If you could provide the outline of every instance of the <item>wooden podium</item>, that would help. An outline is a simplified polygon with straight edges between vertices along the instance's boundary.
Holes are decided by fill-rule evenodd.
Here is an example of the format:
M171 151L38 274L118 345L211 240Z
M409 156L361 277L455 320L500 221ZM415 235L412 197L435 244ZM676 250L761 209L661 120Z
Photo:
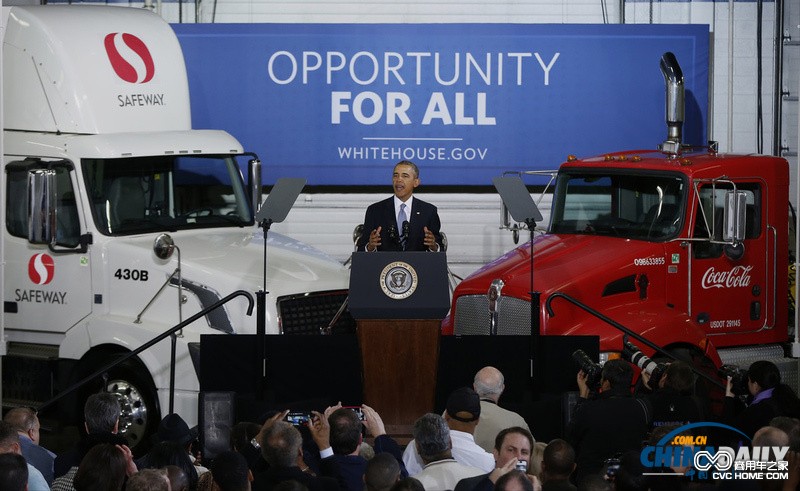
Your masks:
M434 409L439 349L440 325L449 308L446 253L410 252L380 252L376 253L356 252L353 256L350 284L349 308L357 323L357 332L362 359L364 402L379 412L390 435L410 435L414 420Z

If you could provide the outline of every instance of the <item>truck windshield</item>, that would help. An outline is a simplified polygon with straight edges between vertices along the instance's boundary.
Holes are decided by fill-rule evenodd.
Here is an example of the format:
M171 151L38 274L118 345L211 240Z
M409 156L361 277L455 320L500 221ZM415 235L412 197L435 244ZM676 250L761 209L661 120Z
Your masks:
M550 233L602 235L634 239L660 241L674 237L681 229L686 185L683 178L679 176L645 174L625 175L606 173L582 173L570 171L560 173L557 182L550 228Z
M98 230L107 235L126 235L158 231L174 231L179 229L250 225L254 221L236 161L231 156L161 156L117 159L84 159L83 164L84 176L91 202L93 216Z

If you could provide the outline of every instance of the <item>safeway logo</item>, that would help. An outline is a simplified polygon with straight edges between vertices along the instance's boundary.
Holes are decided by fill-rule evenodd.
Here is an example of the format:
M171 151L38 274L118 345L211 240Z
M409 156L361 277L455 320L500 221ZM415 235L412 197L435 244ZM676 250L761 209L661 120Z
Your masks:
M705 289L716 288L728 288L747 287L750 283L750 272L754 266L736 266L728 271L718 271L712 266L703 274L701 286Z
M128 33L110 33L105 36L104 43L109 60L116 74L125 82L143 84L148 82L154 77L155 67L151 53L143 41L135 35Z
M52 257L45 253L40 253L32 256L29 261L28 268L29 277L34 284L43 285L50 283L54 276L54 261Z

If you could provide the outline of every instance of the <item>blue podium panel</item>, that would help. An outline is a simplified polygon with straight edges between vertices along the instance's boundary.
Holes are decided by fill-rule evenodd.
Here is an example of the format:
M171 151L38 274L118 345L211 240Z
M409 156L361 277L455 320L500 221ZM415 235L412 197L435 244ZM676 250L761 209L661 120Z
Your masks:
M450 305L446 253L416 252L354 252L350 280L349 309L354 319L442 319L447 313Z

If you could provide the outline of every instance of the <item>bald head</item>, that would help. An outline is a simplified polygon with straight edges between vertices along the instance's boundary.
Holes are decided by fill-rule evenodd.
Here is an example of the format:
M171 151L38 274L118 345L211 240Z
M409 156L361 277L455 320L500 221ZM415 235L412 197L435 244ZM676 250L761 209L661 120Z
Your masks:
M504 376L499 370L491 366L487 366L478 371L475 376L473 387L474 389L482 399L490 399L497 402L504 389Z

